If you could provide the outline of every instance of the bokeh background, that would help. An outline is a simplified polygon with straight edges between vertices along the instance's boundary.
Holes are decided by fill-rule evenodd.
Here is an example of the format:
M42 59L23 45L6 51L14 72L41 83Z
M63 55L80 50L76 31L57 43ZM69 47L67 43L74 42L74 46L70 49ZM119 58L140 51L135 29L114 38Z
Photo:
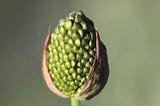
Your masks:
M47 33L48 26L52 25L52 31L57 24L60 18L64 18L67 14L74 10L83 10L87 16L91 18L95 23L95 25L98 29L102 40L105 44L107 46L110 66L110 76L107 84L100 94L92 99L81 103L82 106L159 106L160 104L160 61L160 20L160 0L0 0L0 106L69 106L69 100L57 96L50 91L46 85L42 76L41 65L43 44L44 44Z

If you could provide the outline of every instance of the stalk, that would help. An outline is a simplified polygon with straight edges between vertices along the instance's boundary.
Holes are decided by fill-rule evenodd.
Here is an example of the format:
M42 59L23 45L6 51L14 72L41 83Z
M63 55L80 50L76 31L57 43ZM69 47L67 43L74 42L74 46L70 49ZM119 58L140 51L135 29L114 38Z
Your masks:
M75 97L71 97L70 100L70 102L71 106L80 106L80 101L79 100L74 98Z

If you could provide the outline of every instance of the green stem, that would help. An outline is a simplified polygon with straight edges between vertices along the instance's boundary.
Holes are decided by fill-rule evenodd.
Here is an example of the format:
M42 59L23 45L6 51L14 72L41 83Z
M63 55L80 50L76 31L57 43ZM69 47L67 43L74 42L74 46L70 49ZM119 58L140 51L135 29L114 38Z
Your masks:
M70 99L71 106L80 106L80 104L79 100L72 97Z

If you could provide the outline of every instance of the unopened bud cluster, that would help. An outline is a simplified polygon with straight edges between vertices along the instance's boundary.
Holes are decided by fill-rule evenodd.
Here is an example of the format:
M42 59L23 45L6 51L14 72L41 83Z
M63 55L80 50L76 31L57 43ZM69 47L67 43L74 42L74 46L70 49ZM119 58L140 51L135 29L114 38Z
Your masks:
M64 95L69 96L74 96L79 92L80 92L82 86L85 82L92 67L96 52L96 42L95 29L93 23L90 19L86 17L82 11L76 11L78 12L73 12L68 15L65 20L61 19L58 25L55 29L54 33L51 34L48 46L47 63L48 70L51 77L55 85Z

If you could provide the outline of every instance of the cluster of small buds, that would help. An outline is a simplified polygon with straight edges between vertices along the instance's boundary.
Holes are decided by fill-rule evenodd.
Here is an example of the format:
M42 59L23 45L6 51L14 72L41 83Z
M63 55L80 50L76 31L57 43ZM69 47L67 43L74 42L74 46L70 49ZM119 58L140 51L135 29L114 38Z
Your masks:
M99 45L97 44L101 44L101 42L96 40L99 39L97 35L97 31L95 30L93 22L87 17L86 17L82 11L78 11L76 12L72 12L65 18L67 19L62 19L60 20L58 25L55 29L54 33L49 33L48 37L45 44L43 62L43 66L44 76L45 78L48 85L53 92L64 97L76 97L80 99L86 98L88 97L84 97L84 95L80 98L81 93L85 93L83 88L87 88L83 86L88 82L90 78L95 77L93 76L92 75L92 71L96 70L100 70L103 68L101 67L95 67L97 63L96 64L96 60L101 56L98 56L97 52L100 52ZM48 78L47 79L45 73L49 73L46 75L48 76L50 81L53 85L55 90L57 91L53 91L48 82L47 82ZM106 83L108 77L108 73L103 73L106 74L104 83ZM106 60L107 58L105 57L105 61L108 67L108 63ZM102 86L101 89L103 88Z

